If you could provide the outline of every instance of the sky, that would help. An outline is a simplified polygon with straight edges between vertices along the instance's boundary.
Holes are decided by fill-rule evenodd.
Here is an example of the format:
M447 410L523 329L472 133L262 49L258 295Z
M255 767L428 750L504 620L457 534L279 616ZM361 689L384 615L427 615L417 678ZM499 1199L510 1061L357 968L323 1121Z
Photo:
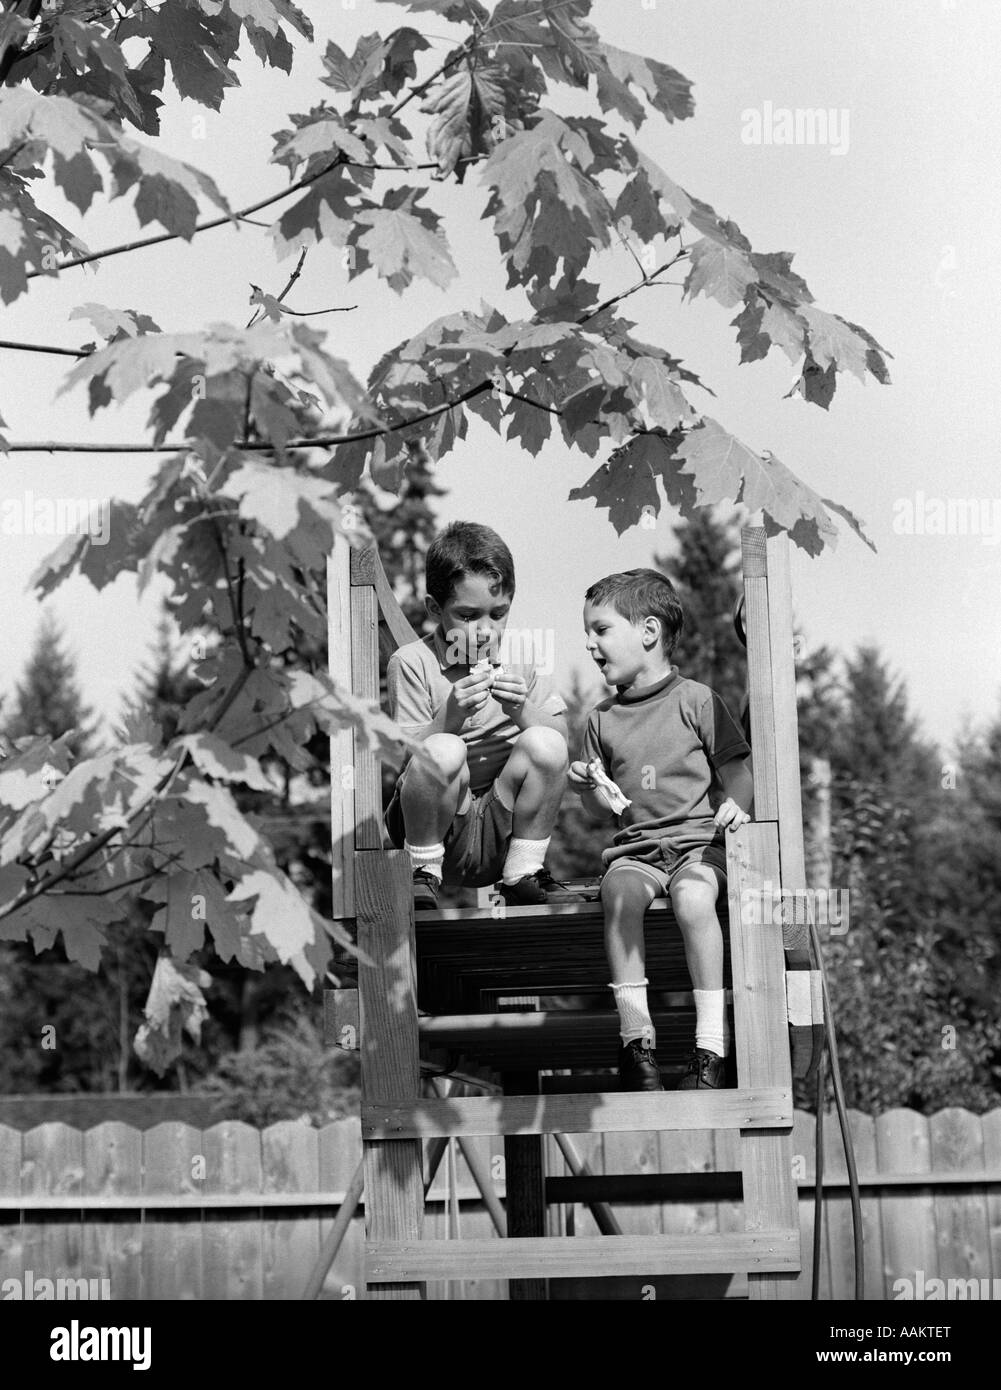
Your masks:
M1001 695L1001 399L997 390L997 291L1001 269L996 173L1001 164L1001 105L993 57L1001 48L1001 8L992 0L655 0L597 0L591 18L608 43L670 63L694 82L695 117L672 125L652 115L635 139L680 185L738 223L757 251L789 250L819 305L867 328L893 355L890 387L842 376L829 413L787 394L795 373L777 349L764 361L741 367L730 312L710 300L683 301L678 288L644 289L622 306L640 337L666 346L715 389L712 415L751 447L772 452L818 492L849 507L865 521L876 555L844 528L838 546L814 559L793 551L795 619L809 649L824 643L845 654L874 642L903 681L925 733L946 748L964 725L996 716ZM550 442L535 460L474 419L468 440L439 464L440 520L472 519L494 526L513 548L519 584L511 625L553 633L557 675L565 685L575 666L591 681L580 618L583 591L595 578L671 550L674 515L666 504L654 531L636 527L620 537L592 503L566 500L600 462ZM3 339L77 346L93 334L69 315L85 302L148 312L165 331L195 330L214 322L247 323L251 283L277 294L295 261L277 263L266 230L247 226L208 232L39 280L3 314ZM443 20L372 0L299 0L318 30L315 44L299 46L291 76L261 68L249 52L219 114L173 96L164 112L164 149L211 174L236 208L286 187L286 171L269 163L273 133L326 97L320 58L329 38L350 51L359 35L414 22L443 58L457 32ZM419 282L400 298L370 274L349 283L333 248L311 249L289 304L302 309L358 304L358 310L329 319L328 346L362 377L384 351L440 315L488 301L514 318L526 312L521 295L507 290L477 177L463 185L432 184L426 201L444 216L459 275L446 291ZM49 600L67 633L87 701L111 722L149 651L160 606L155 585L141 597L127 574L101 593L74 577ZM71 360L0 349L0 410L9 440L143 440L151 395L89 417L83 390L56 396ZM0 499L48 496L140 499L157 465L155 457L34 453L5 457ZM0 596L6 627L0 693L10 693L30 651L40 612L27 578L60 538L0 534ZM39 201L96 251L140 234L129 199L98 200L83 218L52 188ZM767 143L767 123L781 109L835 112L826 145ZM601 261L600 282L609 293L634 283L637 271L625 250ZM928 534L919 522L952 501L954 534ZM966 501L976 501L985 534L959 534ZM587 99L562 87L554 106L583 112ZM760 119L762 143L747 142Z

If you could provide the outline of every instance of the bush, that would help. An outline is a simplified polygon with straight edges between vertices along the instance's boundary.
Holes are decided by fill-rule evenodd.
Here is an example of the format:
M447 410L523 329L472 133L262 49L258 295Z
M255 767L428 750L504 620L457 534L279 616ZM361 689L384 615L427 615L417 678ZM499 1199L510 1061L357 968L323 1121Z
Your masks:
M218 1097L225 1105L224 1117L262 1127L284 1120L308 1119L318 1125L359 1112L358 1053L335 1051L325 1045L320 1031L309 1016L301 1016L293 1023L277 1027L253 1050L229 1054L220 1060L213 1075L198 1082L192 1093Z

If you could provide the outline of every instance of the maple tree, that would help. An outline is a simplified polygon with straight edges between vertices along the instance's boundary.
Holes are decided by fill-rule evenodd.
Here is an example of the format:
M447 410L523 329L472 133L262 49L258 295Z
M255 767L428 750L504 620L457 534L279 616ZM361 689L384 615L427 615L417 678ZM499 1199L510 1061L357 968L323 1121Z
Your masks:
M21 743L0 767L0 935L46 948L61 935L68 958L96 968L107 932L137 898L158 905L151 926L164 937L138 1048L161 1067L204 1016L203 974L190 958L210 940L220 958L256 968L281 960L312 986L346 934L307 905L232 789L270 790L269 758L308 771L310 739L350 723L391 763L405 748L391 721L294 652L325 635L325 594L317 579L338 535L357 541L363 528L346 524L344 502L364 478L395 491L413 463L436 462L467 434L471 415L535 456L551 437L601 462L571 497L594 500L620 532L667 501L683 513L730 498L813 554L837 537L836 515L863 534L847 508L821 497L774 456L753 451L701 408L706 386L664 346L639 341L619 306L681 265L687 298L710 297L732 312L742 362L779 350L796 366L795 392L826 410L843 372L887 382L886 353L866 330L818 307L787 252L756 252L738 226L677 185L633 140L650 117L682 122L694 113L690 81L665 63L606 44L588 21L589 0L503 0L490 12L476 0L408 0L414 22L362 37L350 55L331 40L323 56L325 93L274 135L273 161L289 172L287 190L236 211L212 178L156 147L167 78L182 97L220 110L243 44L265 65L289 73L296 43L314 38L309 16L290 0L117 0L7 0L0 21L0 297L11 304L38 278L171 237L183 238L288 199L270 229L276 258L303 257L318 243L340 247L350 279L377 275L400 295L418 278L444 288L458 275L433 188L444 179L461 185L492 225L512 303L449 314L387 350L363 385L284 298L255 286L253 320L165 333L143 310L82 303L74 313L93 333L60 389L85 392L91 415L152 388L148 449L168 454L141 502L113 504L109 545L70 535L32 578L41 597L74 573L101 589L123 572L167 578L171 614L184 634L208 633L195 693L171 738L142 714L128 718L114 747L74 763L64 739ZM54 184L83 218L97 199L131 197L139 224L164 228L126 247L92 249L41 207L41 194ZM599 290L602 254L626 246L639 277L608 295ZM456 29L455 46L438 62L419 26L427 15ZM597 105L583 117L558 111L561 88L584 90ZM32 444L0 439L11 452Z

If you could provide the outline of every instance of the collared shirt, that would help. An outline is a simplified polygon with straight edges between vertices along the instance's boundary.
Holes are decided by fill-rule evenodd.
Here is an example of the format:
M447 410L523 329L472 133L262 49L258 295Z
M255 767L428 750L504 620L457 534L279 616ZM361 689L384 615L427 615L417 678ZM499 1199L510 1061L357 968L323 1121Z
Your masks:
M448 662L445 640L439 627L418 641L401 646L389 660L387 671L387 693L390 716L411 736L422 732L437 715L448 698L454 685L469 674L469 665ZM500 703L490 696L483 710L466 718L456 732L466 745L471 790L475 795L487 789L502 770L521 731ZM566 703L534 665L504 661L505 672L525 678L529 700L547 714L556 715L566 711Z
M648 848L652 842L667 841L678 850L722 838L712 823L722 797L717 769L731 759L748 756L751 750L721 697L708 687L683 677L673 665L668 677L642 690L621 692L601 702L589 714L583 742L583 760L598 759L632 804L623 811L613 845Z

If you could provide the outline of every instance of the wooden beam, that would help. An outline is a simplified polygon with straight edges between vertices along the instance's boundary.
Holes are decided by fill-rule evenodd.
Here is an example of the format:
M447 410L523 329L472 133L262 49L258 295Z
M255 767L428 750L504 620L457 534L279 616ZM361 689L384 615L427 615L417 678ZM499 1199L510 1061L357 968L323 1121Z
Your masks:
M776 819L778 812L775 721L771 661L771 646L766 533L763 528L744 528L741 534L750 715L755 818L760 821Z
M544 1237L546 1233L546 1216L544 1142L542 1134L520 1134L506 1133L504 1138L507 1232L506 1241L521 1238ZM512 1278L509 1282L509 1300L514 1301L545 1301L547 1293L546 1279L542 1278ZM524 1073L502 1073L501 1079L504 1092L529 1096L538 1091L538 1072Z
M324 1040L327 1045L351 1052L360 1048L360 1011L358 989L328 989L324 991Z
M767 539L769 606L769 626L776 754L776 775L778 802L779 848L783 889L806 887L795 667L789 544L788 534L781 533ZM808 935L805 924L799 924L804 943ZM791 943L787 932L787 949Z
M378 704L379 688L378 615L374 588L362 586L350 589L351 655L353 694ZM358 850L383 849L381 763L374 751L370 750L364 736L354 729L352 743L355 821L355 845Z
M791 1085L785 982L785 965L781 928L770 920L770 914L747 914L747 922L741 916L746 892L759 892L764 882L778 883L778 836L774 824L749 824L726 836L734 1024L739 1082L743 1085L784 1088ZM743 1178L745 1230L750 1231L783 1229L794 1233L798 1259L799 1231L796 1192L792 1179L791 1124L757 1130L742 1130L739 1148ZM750 1298L791 1297L793 1282L789 1277L748 1274Z
M632 1274L653 1275L755 1271L796 1271L799 1263L799 1229L764 1232L659 1236L540 1237L501 1240L494 1238L368 1244L366 1248L366 1281L374 1287L384 1280L444 1278L506 1278L611 1276Z
M332 866L332 918L337 921L355 917L354 866L355 822L353 778L353 735L350 727L343 727L330 737L331 844ZM328 668L331 679L341 690L352 691L351 643L350 548L346 535L339 534L334 537L334 550L327 563L328 646ZM345 769L351 769L351 778L345 777Z
M682 1091L659 1093L603 1093L527 1096L471 1097L451 1100L377 1103L362 1101L362 1136L374 1139L519 1134L657 1131L676 1129L732 1129L792 1127L793 1118L791 1084L781 1088Z
M636 1203L663 1202L700 1204L725 1201L740 1201L743 1192L740 1171L708 1171L685 1173L657 1173L607 1174L587 1173L573 1176L547 1177L545 1187L546 1203L604 1203L615 1202Z
M373 586L379 607L397 648L419 639L419 635L406 618L390 586L375 544L352 550L350 582L353 586Z
M361 1036L361 1093L365 1102L417 1102L420 1084L418 1049L415 950L409 857L402 851L365 851L356 856L358 945L366 954L359 962L359 989ZM420 1141L410 1138L374 1142L363 1136L365 1175L367 1239L374 1241L420 1241L423 1223L423 1167ZM374 1295L389 1298L422 1298L427 1294L422 1282L398 1280Z

